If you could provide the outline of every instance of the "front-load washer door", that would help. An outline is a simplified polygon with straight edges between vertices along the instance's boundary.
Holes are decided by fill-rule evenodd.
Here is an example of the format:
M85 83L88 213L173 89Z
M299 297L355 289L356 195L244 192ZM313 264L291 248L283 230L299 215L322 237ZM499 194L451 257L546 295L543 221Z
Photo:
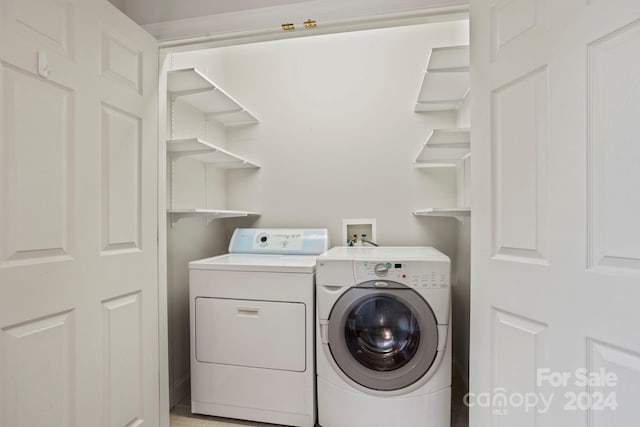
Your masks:
M345 375L362 386L373 390L388 391L402 389L416 382L428 372L434 362L438 345L437 321L429 304L415 291L399 283L388 281L371 281L362 284L344 293L335 304L329 316L328 335L328 345L335 362Z

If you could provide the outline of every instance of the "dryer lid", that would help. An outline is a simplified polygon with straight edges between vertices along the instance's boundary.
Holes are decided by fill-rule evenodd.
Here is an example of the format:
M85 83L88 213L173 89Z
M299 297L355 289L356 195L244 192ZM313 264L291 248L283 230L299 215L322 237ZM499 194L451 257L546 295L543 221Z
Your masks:
M228 254L210 258L189 262L189 270L241 271L256 272L270 272L301 273L310 274L315 271L316 260L316 256L306 255L277 255L255 254Z

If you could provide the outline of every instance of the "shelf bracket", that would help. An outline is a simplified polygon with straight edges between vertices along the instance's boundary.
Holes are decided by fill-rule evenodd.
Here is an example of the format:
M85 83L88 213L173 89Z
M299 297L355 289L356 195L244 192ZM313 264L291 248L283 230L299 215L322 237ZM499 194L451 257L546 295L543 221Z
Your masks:
M208 225L213 221L223 216L219 215L220 214L213 214L211 215L207 215L206 218L206 224Z
M175 225L178 221L184 217L184 215L174 213L170 213L170 228L172 228L173 229Z

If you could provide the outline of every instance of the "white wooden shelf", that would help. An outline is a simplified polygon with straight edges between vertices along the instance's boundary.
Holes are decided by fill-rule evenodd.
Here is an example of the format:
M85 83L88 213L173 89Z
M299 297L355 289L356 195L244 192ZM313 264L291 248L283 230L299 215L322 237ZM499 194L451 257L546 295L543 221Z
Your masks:
M470 50L468 45L461 46L454 46L433 48L427 66L427 71L439 72L460 71L469 71L470 62L469 57Z
M428 208L412 212L416 216L424 216L447 217L451 217L460 220L465 217L469 217L471 214L471 208Z
M419 168L428 167L439 167L458 166L470 153L470 129L466 128L461 128L457 129L433 129L417 156L414 165Z
M469 91L470 83L469 60L469 46L454 46L450 47L433 48L431 53L416 104L414 111L419 112L454 110L462 107L463 100Z
M179 98L226 126L258 123L258 118L244 107L215 83L198 70L194 68L188 68L167 72L167 89L172 100Z
M197 138L171 140L167 141L167 151L173 155L174 159L186 157L214 165L214 166L225 169L252 168L260 168L259 165L244 158L208 142Z
M254 212L231 210L223 210L207 209L193 208L191 209L168 209L167 212L171 217L171 224L172 226L181 219L187 217L205 217L208 223L215 219L244 217L251 216L258 216L262 214Z

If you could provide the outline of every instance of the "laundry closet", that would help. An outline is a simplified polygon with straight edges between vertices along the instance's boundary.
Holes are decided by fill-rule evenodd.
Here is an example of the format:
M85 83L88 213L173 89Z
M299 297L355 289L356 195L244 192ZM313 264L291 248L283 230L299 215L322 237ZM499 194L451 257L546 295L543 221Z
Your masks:
M332 247L346 245L343 220L361 219L375 223L375 235L367 236L383 246L433 246L448 255L452 260L453 347L454 369L467 382L469 322L470 170L469 112L468 19L314 36L311 28L307 37L187 51L183 48L160 53L161 152L166 139L166 259L169 338L170 402L172 406L189 394L189 291L188 262L225 253L234 229L244 227L328 228Z
M284 227L326 230L332 244L316 274L315 362L317 382L344 381L343 395L316 388L317 403L332 397L339 416L347 392L363 392L347 403L362 401L364 391L344 378L356 368L329 357L333 337L348 334L341 320L350 318L351 304L337 296L335 270L346 286L372 294L394 278L432 291L451 285L453 369L465 382L470 371L469 417L472 425L634 425L640 388L640 345L638 341L640 286L640 221L638 118L640 107L640 4L637 0L579 1L515 0L478 1L452 0L219 0L1 0L0 5L0 394L1 426L170 425L169 405L187 401L190 380L189 263L227 253L233 230ZM400 246L431 246L443 252L439 271L411 272L409 263L380 257L342 260L367 248L343 248L353 236L378 242L382 250ZM597 388L578 379L585 371L607 379L613 373L620 382ZM448 319L444 310L422 317L440 337ZM375 417L383 389L370 388L369 414ZM555 398L551 406L523 407L524 397ZM417 385L445 384L451 373L442 369L436 382ZM559 388L549 377L572 377ZM349 231L349 224L368 225L367 231ZM247 317L256 311L250 306L239 310ZM384 387L413 387L398 381ZM266 395L273 381L260 384ZM470 275L473 306L469 317Z

